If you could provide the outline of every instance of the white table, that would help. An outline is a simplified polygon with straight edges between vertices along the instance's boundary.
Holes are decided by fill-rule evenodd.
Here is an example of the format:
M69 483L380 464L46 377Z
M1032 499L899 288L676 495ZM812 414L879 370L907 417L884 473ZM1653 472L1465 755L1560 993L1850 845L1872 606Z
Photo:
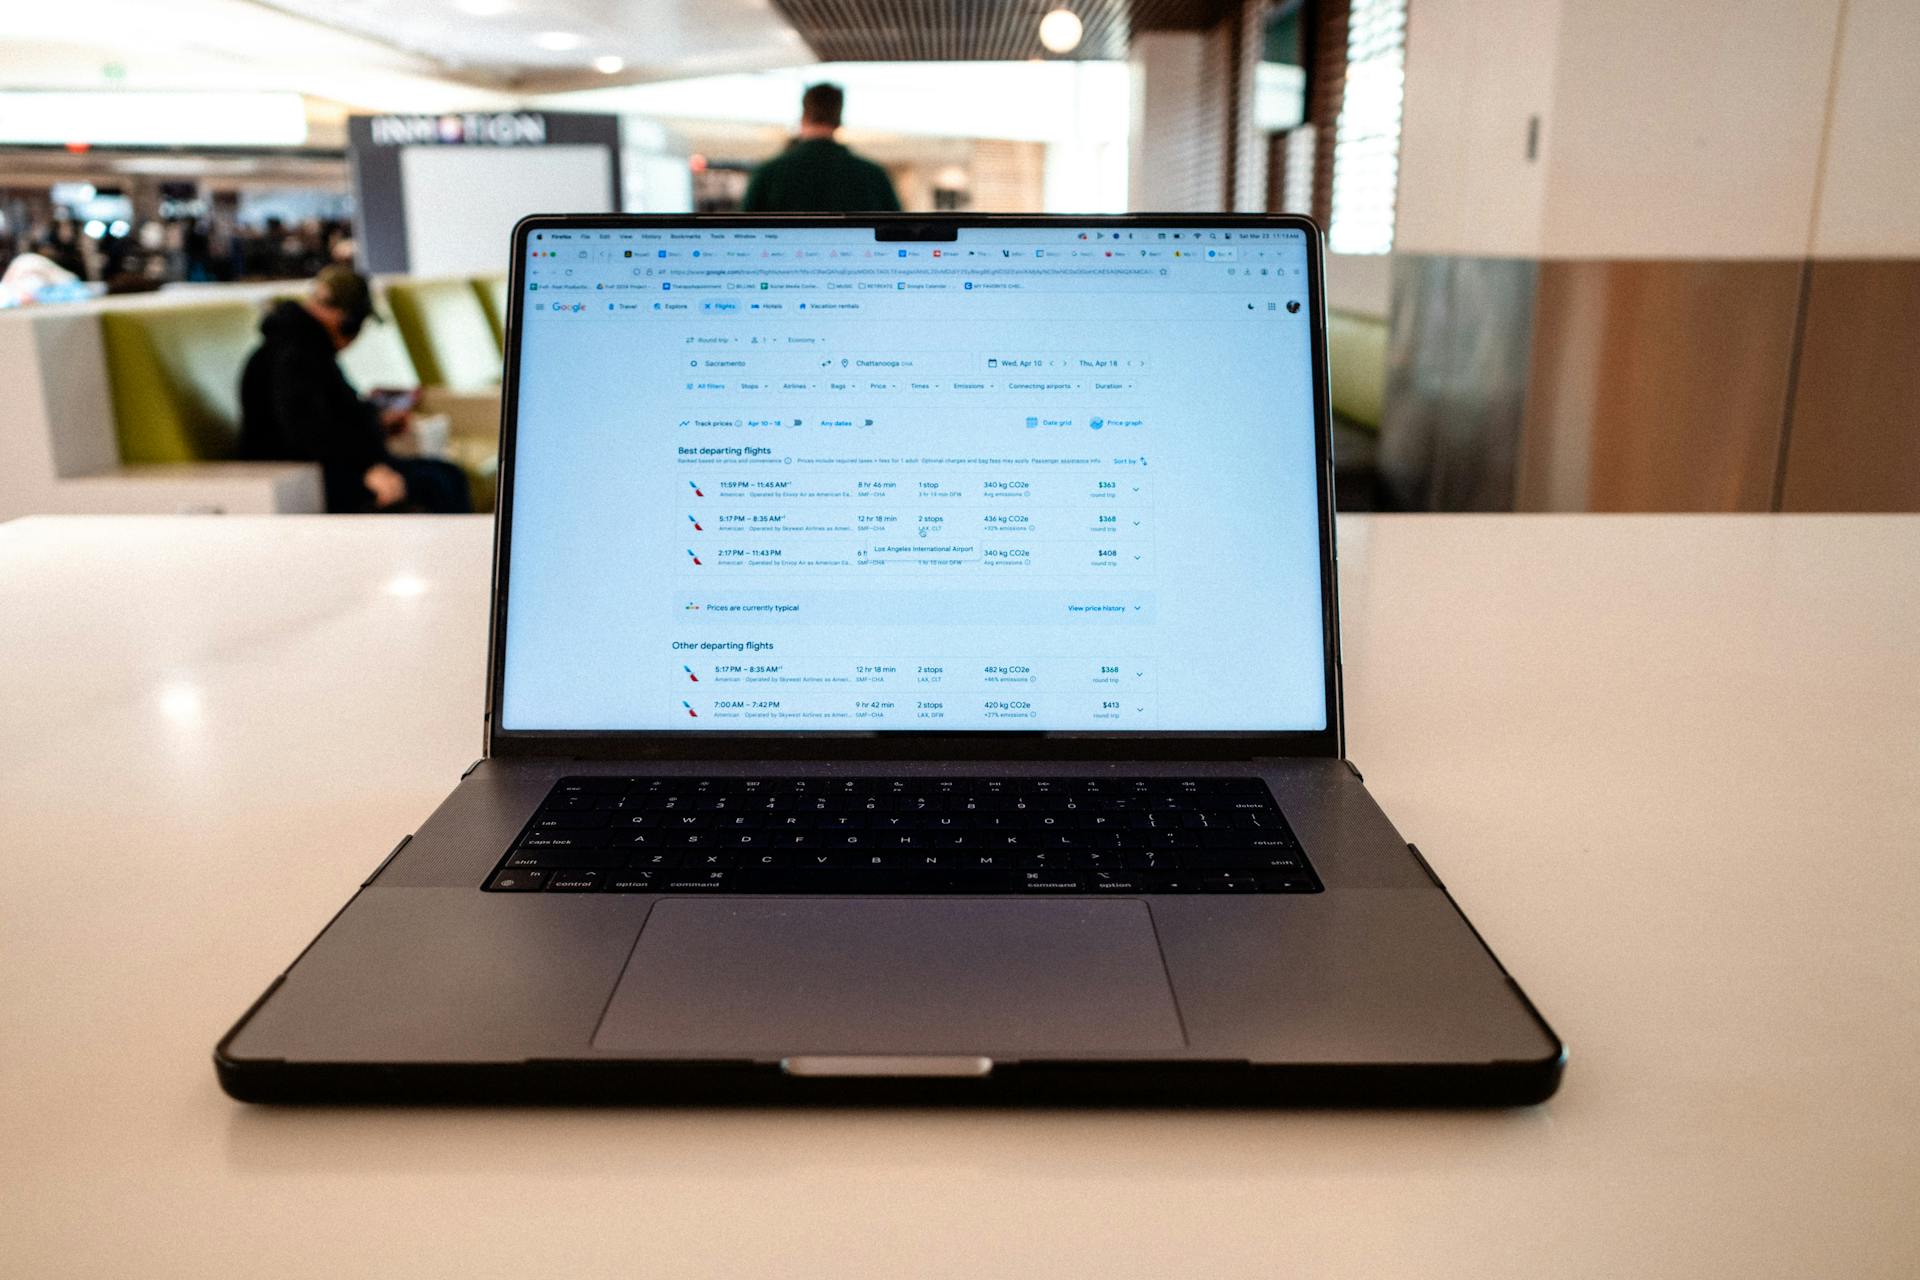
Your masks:
M1506 1113L1108 1113L266 1110L232 1104L217 1089L207 1055L218 1037L478 753L490 530L482 519L31 518L0 529L0 1276L1066 1276L1915 1276L1920 1264L1920 518L1411 517L1345 521L1342 580L1351 750L1373 789L1572 1046L1564 1090L1544 1108Z

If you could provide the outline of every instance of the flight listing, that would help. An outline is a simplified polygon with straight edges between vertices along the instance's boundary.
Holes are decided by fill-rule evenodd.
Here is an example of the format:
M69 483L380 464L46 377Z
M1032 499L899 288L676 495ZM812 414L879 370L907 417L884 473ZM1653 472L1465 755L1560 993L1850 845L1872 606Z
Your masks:
M540 234L526 263L502 720L507 730L866 731L1310 731L1326 724L1305 242L1297 231L964 229L955 243L876 243L872 230L615 230Z

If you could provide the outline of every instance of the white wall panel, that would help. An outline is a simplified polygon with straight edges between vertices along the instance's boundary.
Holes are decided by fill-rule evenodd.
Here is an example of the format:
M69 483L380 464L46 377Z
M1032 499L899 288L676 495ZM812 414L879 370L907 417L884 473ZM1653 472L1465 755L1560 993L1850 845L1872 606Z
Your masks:
M1561 0L1491 0L1480 5L1475 58L1465 116L1464 242L1470 251L1495 256L1534 256L1540 252L1546 192L1553 164L1555 60L1537 51L1556 47L1562 12ZM1529 122L1536 117L1540 121L1534 154L1529 155Z
M1832 112L1812 252L1822 257L1884 257L1920 255L1920 3L1915 0L1848 0L1832 103Z
M1395 250L1412 253L1451 253L1464 251L1468 93L1475 38L1472 0L1417 0L1409 5L1402 128L1396 208Z
M1799 257L1808 246L1829 78L1841 0L1609 0L1566 5L1560 21L1544 228L1540 251L1546 257Z
M1408 9L1407 54L1395 249L1403 252L1532 257L1539 250L1561 0L1416 0ZM1541 147L1535 160L1527 156L1528 119L1542 117Z

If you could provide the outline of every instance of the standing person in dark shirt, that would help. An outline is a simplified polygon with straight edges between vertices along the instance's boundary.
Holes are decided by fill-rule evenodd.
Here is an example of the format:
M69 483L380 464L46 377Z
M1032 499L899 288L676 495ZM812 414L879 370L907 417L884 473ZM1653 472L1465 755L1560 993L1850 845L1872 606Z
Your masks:
M241 426L239 452L241 458L317 462L321 467L328 512L416 511L463 513L472 510L466 477L456 466L439 460L393 457L386 448L387 431L405 423L405 409L382 409L360 397L337 365L336 355L352 342L373 312L369 283L349 266L335 265L321 270L303 299L276 304L261 322L262 343L248 359L241 380Z
M802 117L798 137L783 153L756 169L745 196L742 209L747 212L898 212L901 207L889 177L880 166L859 156L833 138L841 123L844 93L837 85L822 83L808 87L802 98Z

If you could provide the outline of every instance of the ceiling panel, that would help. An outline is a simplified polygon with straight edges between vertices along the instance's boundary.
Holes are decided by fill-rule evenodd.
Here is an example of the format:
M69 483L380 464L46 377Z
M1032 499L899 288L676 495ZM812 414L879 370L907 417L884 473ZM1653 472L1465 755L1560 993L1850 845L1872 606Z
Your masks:
M587 87L591 84L758 69L793 64L808 58L804 44L768 0L260 0L273 8L372 39L430 60L457 77L542 89ZM593 69L596 59L619 59L619 70L604 76Z
M771 0L822 61L905 61L1018 60L1059 57L1047 52L1038 39L1038 24L1047 11L1064 6L1081 18L1084 30L1081 44L1066 57L1078 59L1124 59L1131 34L1146 31L1208 28L1219 21L1226 10L1224 0L1031 0Z

